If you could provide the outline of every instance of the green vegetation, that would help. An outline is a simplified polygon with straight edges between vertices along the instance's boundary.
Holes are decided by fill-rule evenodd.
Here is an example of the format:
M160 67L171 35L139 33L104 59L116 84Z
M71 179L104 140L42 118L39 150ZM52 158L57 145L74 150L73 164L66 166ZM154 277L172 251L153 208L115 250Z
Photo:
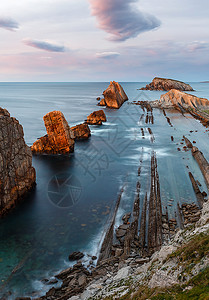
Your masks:
M153 289L148 288L147 284L140 282L139 281L138 286L133 286L131 281L127 282L129 287L129 293L124 296L119 298L115 297L114 299L127 300L144 300L148 299L157 300L209 300L209 266L208 266L201 270L197 275L192 277L188 282L185 282L186 277L184 276L187 274L191 275L191 271L205 256L205 258L209 256L209 236L208 232L205 234L203 233L196 235L184 245L168 256L167 261L175 258L177 261L177 267L181 265L183 268L182 273L178 279L183 284L176 285L169 288L160 288L160 287ZM110 296L105 298L105 300L112 300L114 296ZM154 266L152 264L151 268ZM161 269L166 269L165 267Z
M205 113L209 114L209 110L203 110Z

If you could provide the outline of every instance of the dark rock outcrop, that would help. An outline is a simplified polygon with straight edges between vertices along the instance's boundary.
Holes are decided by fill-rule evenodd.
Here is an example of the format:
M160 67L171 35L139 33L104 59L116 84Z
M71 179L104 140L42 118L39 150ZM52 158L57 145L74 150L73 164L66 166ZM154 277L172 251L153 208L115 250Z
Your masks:
M88 116L87 119L86 124L93 125L100 125L103 123L101 122L106 122L106 116L103 110L98 110L100 111L95 111Z
M20 200L33 188L35 184L36 176L35 170L32 166L32 154L30 148L25 144L24 137L23 128L15 118L10 117L9 112L5 109L0 108L0 216L6 214L11 208L15 207L16 203Z
M104 97L105 98L100 101L99 105L103 106L105 105L110 108L114 108L119 109L122 105L124 102L128 100L128 98L121 85L117 82L113 81L114 82L110 82L110 84L108 88L103 92Z
M52 111L47 114L43 117L45 125L47 131L47 135L39 139L32 145L31 149L33 153L42 154L42 153L51 154L65 154L70 153L74 151L74 139L73 134L62 112L58 111Z
M73 127L71 127L71 131L73 132L73 136L75 140L86 139L88 139L91 135L90 129L88 125L86 124L81 124L77 125Z
M155 90L168 91L172 89L174 89L182 91L193 91L193 89L190 85L183 82L171 79L167 79L163 78L155 77L151 83L147 85L146 86L145 88L141 88L141 90Z
M75 252L77 251L74 252L69 255L69 260L72 261L78 260L84 257L84 254L81 252L79 251Z

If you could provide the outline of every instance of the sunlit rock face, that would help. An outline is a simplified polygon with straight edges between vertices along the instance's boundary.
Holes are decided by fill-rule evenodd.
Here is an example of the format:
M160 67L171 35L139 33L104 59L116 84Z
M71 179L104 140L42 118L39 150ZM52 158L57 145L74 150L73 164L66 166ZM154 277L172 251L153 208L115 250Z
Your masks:
M24 135L22 127L16 119L10 116L9 112L5 109L0 108L0 216L1 216L9 212L9 210L16 206L17 203L26 196L31 189L35 186L36 175L35 170L32 166L32 153L30 148L26 144L24 140Z
M170 91L168 90L174 89L182 91L193 91L193 89L190 85L183 82L171 79L168 79L155 77L151 83L147 85L146 86L145 88L141 88L141 90L153 90Z
M42 154L65 154L70 153L74 151L74 138L73 133L70 128L63 114L59 111L53 111L48 113L43 117L47 133L48 134L43 137L39 138L32 146L31 149L33 153Z
M190 107L194 109L198 108L202 109L203 108L209 108L209 102L207 99L203 98L199 98L193 95L188 94L174 89L163 95L161 95L159 102L160 106L164 108L175 106L179 106L179 105L186 109Z
M108 88L103 92L104 98L105 99L102 99L99 105L103 106L105 105L110 108L112 108L119 109L122 105L124 102L128 100L128 98L121 85L117 82L113 81L114 82L110 82L110 84Z

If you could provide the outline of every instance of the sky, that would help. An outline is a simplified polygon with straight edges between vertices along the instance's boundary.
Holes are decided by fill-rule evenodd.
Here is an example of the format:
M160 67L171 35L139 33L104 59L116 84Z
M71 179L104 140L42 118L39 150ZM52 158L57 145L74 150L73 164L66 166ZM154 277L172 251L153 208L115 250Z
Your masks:
M88 81L151 81L155 76L178 79L188 82L209 80L209 9L208 0L176 0L172 1L164 0L20 0L8 0L1 3L0 18L0 81Z

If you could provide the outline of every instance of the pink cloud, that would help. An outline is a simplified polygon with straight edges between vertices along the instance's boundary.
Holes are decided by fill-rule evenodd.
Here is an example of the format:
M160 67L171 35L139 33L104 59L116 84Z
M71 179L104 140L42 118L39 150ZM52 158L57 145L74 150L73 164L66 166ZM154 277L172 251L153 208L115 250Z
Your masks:
M96 16L100 28L110 34L109 39L115 41L124 41L130 38L138 36L140 33L151 30L159 26L160 26L160 21L154 16L140 11L132 5L138 1L136 0L89 0L93 17Z

